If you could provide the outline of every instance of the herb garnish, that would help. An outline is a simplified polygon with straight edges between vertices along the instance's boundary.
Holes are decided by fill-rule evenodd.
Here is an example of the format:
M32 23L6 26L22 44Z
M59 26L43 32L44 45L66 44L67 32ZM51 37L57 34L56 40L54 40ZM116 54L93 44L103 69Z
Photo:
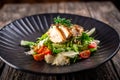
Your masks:
M55 18L54 17L54 22L55 24L59 24L69 27L71 26L71 20L69 19L64 18L60 18L60 16L59 16Z

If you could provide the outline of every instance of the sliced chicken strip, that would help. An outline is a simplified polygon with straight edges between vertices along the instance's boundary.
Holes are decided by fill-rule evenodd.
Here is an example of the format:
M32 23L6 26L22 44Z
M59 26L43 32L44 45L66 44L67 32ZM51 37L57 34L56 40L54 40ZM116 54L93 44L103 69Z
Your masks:
M62 31L57 27L53 27L49 29L51 30L48 31L48 35L49 35L51 41L55 43L57 43L64 42L66 39L65 35L63 35Z
M59 28L60 28L64 35L65 35L66 39L70 38L72 34L71 33L69 29L70 28L65 27L61 25Z

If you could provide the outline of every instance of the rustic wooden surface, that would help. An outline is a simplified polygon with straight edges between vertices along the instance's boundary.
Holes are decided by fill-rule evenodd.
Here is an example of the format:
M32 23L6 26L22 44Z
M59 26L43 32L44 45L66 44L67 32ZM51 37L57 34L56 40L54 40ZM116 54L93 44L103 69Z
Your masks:
M1 28L5 25L16 19L18 19L22 17L31 15L35 14L46 13L68 13L81 15L86 16L88 16L104 22L110 25L119 33L120 33L120 13L111 2L100 2L102 3L96 2L86 2L88 3L81 2L83 3L77 2L70 2L64 3L66 2L62 2L60 3L54 3L36 4L31 4L33 5L27 4L8 4L3 7L0 11L0 28ZM113 58L101 66L91 70L77 73L72 74L60 75L47 75L49 76L33 74L20 71L12 68L0 60L0 80L120 80L120 50Z

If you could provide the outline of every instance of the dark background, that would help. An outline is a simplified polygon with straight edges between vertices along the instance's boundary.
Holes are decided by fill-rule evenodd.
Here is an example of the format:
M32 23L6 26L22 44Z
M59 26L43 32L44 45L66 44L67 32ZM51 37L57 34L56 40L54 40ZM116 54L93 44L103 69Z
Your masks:
M116 7L120 10L120 0L0 0L0 8L2 8L4 4L11 3L15 4L16 3L21 3L19 4L24 3L28 3L32 4L37 3L48 3L61 2L72 2L76 1L83 2L98 1L100 2L103 1L101 2L106 1L110 1L114 3Z

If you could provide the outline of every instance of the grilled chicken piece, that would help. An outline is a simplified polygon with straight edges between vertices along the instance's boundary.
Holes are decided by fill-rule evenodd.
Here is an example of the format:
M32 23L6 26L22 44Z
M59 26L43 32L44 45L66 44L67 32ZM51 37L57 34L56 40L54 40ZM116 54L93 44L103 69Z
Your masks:
M72 27L70 28L66 27L63 25L51 25L53 26L49 29L48 34L50 38L51 41L55 43L62 43L66 41L66 40L72 36L80 36L84 30L83 29L83 28L77 25L70 26Z
M83 34L81 33L85 30L80 26L78 25L74 25L70 27L73 27L71 28L71 32L73 36L79 36Z
M71 32L70 32L69 28L65 27L61 25L57 26L53 25L55 26L51 26L53 27L49 29L48 34L50 38L51 41L55 43L60 43L64 42L71 36Z
M68 27L64 27L63 25L61 26L60 27L61 31L62 31L66 38L66 39L70 38L72 34L71 33Z
M51 41L55 43L60 43L65 41L66 39L65 35L63 35L63 32L57 27L53 27L49 29L48 34L50 38Z

